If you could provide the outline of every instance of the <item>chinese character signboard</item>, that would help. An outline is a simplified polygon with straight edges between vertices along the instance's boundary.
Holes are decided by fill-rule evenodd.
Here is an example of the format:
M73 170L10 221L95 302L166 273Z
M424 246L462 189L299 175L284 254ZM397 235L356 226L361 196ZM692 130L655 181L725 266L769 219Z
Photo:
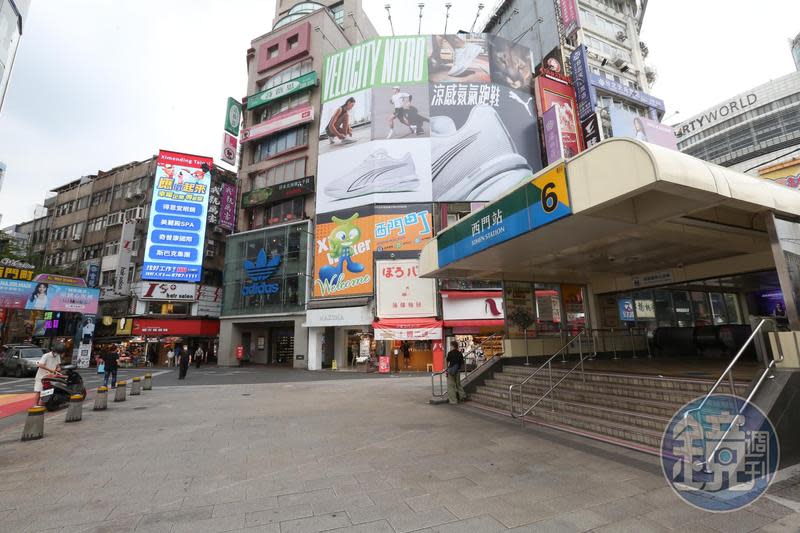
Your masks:
M436 315L436 285L434 279L419 278L419 260L414 258L409 260L376 261L377 289L377 316L381 318L428 317Z
M229 97L227 101L225 124L224 129L238 139L242 110L242 104L233 98Z
M579 14L576 0L559 0L558 3L560 10L560 16L564 31L564 36L568 38L578 29L580 28Z
M207 224L211 226L215 226L219 224L221 207L222 185L221 183L212 183L209 190L209 196L207 214Z
M232 231L235 227L237 190L237 186L232 184L224 183L222 186L220 210L219 221L219 225L224 228Z
M320 118L316 213L344 210L364 204L487 201L541 169L537 115L531 91L532 69L529 49L496 36L475 33L467 35L398 36L371 39L326 56L322 79L322 108Z
M317 75L315 71L312 71L279 85L270 88L250 96L247 99L247 109L252 110L276 100L314 86L317 84Z
M209 158L161 150L158 157L154 192L151 206L144 263L141 278L147 280L199 282L201 278L207 213L213 160Z
M43 282L0 279L0 308L5 308L70 312L86 314L96 314L100 294L98 289L83 287L59 285Z
M8 258L0 259L0 278L22 280L33 280L35 266L25 262Z
M374 210L374 224L375 252L394 252L404 250L420 250L433 235L432 227L432 213L430 204L395 204L391 205L375 205Z
M567 186L565 165L561 164L553 167L545 173L467 217L454 226L439 234L437 242L439 265L441 267L495 245L506 241L571 214L570 201Z
M573 85L575 90L579 113L579 117L583 119L594 113L597 102L597 97L596 92L590 81L590 72L585 45L580 45L570 54L570 59L572 70Z

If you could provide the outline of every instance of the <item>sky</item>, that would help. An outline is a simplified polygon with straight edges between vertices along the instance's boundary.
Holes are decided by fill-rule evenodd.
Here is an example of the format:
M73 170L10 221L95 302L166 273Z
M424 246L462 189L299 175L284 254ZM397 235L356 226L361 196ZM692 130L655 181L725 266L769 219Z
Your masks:
M77 178L155 155L160 148L220 158L226 98L246 96L246 52L252 39L271 30L275 0L34 0L29 12L6 99L0 115L0 158L8 167L0 199L1 227L31 219L36 204L41 204L49 190ZM675 123L740 92L795 70L787 41L800 31L800 0L765 0L760 4L770 9L743 9L754 4L746 0L650 0L641 34L650 51L648 63L656 68L660 76L650 92L666 101L668 123ZM395 34L412 34L418 31L419 0L363 0L365 10L380 34L391 34L384 4L390 4ZM447 32L471 27L479 0L452 0ZM441 33L445 29L445 0L425 0L421 33ZM489 14L496 1L486 0L477 28Z

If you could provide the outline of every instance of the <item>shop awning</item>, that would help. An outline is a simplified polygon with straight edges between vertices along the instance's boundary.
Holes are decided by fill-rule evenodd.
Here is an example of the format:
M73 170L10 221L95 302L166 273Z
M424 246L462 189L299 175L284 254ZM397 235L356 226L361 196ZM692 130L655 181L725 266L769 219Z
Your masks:
M477 319L461 319L459 320L445 320L443 323L444 327L484 327L503 328L505 324L504 319L489 319L485 320Z
M373 322L373 326L376 340L437 340L442 339L442 321L431 318L415 318L413 319L384 319Z

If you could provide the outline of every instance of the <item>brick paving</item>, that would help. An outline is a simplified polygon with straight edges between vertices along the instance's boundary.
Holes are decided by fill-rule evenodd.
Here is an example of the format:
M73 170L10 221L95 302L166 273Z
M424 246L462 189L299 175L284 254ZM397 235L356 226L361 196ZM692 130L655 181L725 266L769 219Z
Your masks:
M377 532L484 532L501 531L556 532L739 531L800 532L799 478L786 480L771 494L743 510L723 515L702 512L683 503L667 486L653 457L537 427L522 428L460 408L428 405L429 377L397 379L349 379L218 385L160 386L96 414L88 403L81 423L64 424L64 411L47 416L44 440L20 443L21 426L0 430L0 532L213 532L220 531L279 532L346 531Z

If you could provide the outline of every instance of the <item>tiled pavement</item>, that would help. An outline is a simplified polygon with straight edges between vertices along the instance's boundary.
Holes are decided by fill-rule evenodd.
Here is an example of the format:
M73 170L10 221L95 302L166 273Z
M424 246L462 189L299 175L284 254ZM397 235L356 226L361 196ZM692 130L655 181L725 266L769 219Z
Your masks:
M458 408L427 405L428 378L349 380L207 386L160 387L97 414L87 405L83 422L65 425L63 411L47 418L45 440L19 443L21 427L0 431L0 531L18 533L33 531L88 532L194 532L217 531L283 532L333 531L390 532L487 532L508 530L538 532L608 531L631 532L689 531L693 532L800 531L800 477L772 487L773 494L736 513L720 515L703 512L683 504L666 485L654 458L541 428L521 428Z

